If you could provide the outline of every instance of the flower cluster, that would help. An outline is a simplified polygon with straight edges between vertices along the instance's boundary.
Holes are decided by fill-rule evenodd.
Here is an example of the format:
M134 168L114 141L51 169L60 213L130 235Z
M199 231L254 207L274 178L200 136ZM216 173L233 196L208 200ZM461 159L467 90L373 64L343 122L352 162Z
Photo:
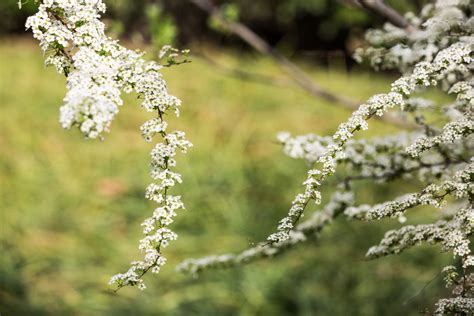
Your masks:
M361 219L370 221L380 219L386 217L402 217L404 212L419 205L430 205L439 208L443 206L444 199L450 194L454 194L456 198L461 199L468 197L474 193L474 183L472 183L471 176L474 175L474 163L472 163L464 169L456 173L453 179L447 180L440 184L431 184L425 188L419 193L408 194L394 201L386 202L375 206L363 205L356 207L347 208L344 213L347 217Z
M437 308L434 315L440 316L450 314L450 313L470 315L474 309L474 298L458 297L453 298L442 299L437 302Z
M474 142L462 141L455 144L444 144L435 147L432 151L413 157L406 152L406 148L423 135L419 132L402 132L397 134L367 139L349 139L346 143L343 150L335 157L337 163L345 167L346 173L350 175L345 180L369 179L381 182L397 178L411 179L415 176L419 179L426 180L433 179L448 178L453 175L450 169L445 168L447 158L454 165L464 164L463 154L474 149ZM278 141L282 144L284 153L293 159L303 159L310 165L317 161L326 151L326 147L334 143L331 137L321 136L313 134L300 135L292 137L289 132L283 132L278 135Z
M439 221L433 224L409 225L402 227L401 229L388 231L381 241L379 245L371 247L367 253L367 257L372 258L376 258L393 254L398 254L407 249L424 242L433 244L437 243L441 243L445 251L452 251L454 257L460 257L463 269L467 269L474 266L474 257L469 247L470 242L469 237L474 231L474 208L470 205L459 208L453 217Z
M432 62L439 51L447 47L457 40L469 40L468 37L472 35L472 22L469 15L470 0L438 0L425 6L418 16L410 12L405 15L411 26L410 30L404 30L387 23L382 29L369 30L366 34L366 40L370 46L364 49L360 48L356 51L355 58L361 61L367 59L375 69L395 69L405 71L411 69L420 61ZM450 36L454 33L458 36Z
M178 236L168 228L176 214L176 210L185 209L180 196L169 195L170 188L182 181L180 175L170 169L176 166L175 156L178 151L185 153L191 145L182 131L167 132L168 125L163 116L169 111L174 111L178 116L181 101L168 93L166 84L160 72L162 66L153 61L145 61L141 53L127 49L105 34L105 27L99 18L105 11L106 7L102 0L44 0L39 4L38 12L27 20L26 27L32 30L34 36L47 56L45 64L55 66L58 72L67 76L67 93L64 99L64 104L60 109L60 121L62 126L68 129L76 125L87 138L101 138L109 129L122 104L121 93L136 92L142 101L141 105L146 111L155 113L156 117L145 123L140 129L146 142L151 142L154 136L158 136L163 140L153 148L151 155L151 177L156 181L147 188L146 197L158 204L152 216L142 223L144 238L140 241L139 248L144 254L143 260L132 262L130 269L126 273L114 275L109 282L119 288L128 285L136 285L141 289L145 288L142 277L149 270L157 274L166 260L161 253L161 249Z
M466 137L470 137L474 130L474 113L468 115L471 117L463 117L460 119L449 123L445 125L441 133L433 137L423 137L419 139L407 148L407 152L412 156L418 156L422 152L430 149L441 144L452 143L459 141Z

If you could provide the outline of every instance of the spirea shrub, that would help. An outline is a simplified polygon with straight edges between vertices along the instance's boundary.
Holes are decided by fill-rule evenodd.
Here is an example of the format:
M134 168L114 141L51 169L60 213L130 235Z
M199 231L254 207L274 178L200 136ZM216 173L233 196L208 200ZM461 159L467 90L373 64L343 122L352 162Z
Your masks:
M309 167L302 191L293 200L287 214L278 224L275 232L257 246L240 252L185 260L176 269L195 274L212 268L226 268L277 255L303 242L317 238L323 229L337 218L372 221L393 217L404 223L411 210L419 206L442 210L438 221L419 225L409 225L387 232L379 244L369 248L367 258L377 258L399 253L422 243L436 244L453 255L453 265L442 268L447 286L452 287L452 296L438 300L435 313L474 313L474 272L474 256L471 251L470 242L474 227L474 141L472 134L474 130L473 47L474 20L471 16L473 7L469 0L439 0L425 6L419 16L410 13L406 15L412 26L403 30L387 23L382 30L372 30L367 33L368 48L357 50L356 59L369 61L375 69L397 69L403 75L392 84L390 91L373 96L340 125L333 136L308 135L294 136L287 132L279 133L277 138L287 156L306 161ZM60 123L65 128L77 127L87 138L101 138L107 132L122 103L121 93L137 92L145 110L156 115L140 128L146 142L160 139L151 152L151 183L146 190L146 198L155 202L158 206L142 224L144 236L138 244L144 258L133 262L127 272L112 277L109 283L118 288L135 285L144 290L143 276L149 271L157 273L166 261L161 250L178 237L169 227L178 210L185 209L180 196L170 195L171 188L182 181L180 175L173 170L176 165L175 156L178 151L185 152L192 146L182 131L169 131L164 116L171 111L179 114L180 100L169 94L158 63L144 60L142 53L126 49L116 41L106 36L100 17L105 10L103 0L45 0L40 3L38 12L27 20L26 25L33 33L45 53L47 65L51 65L67 77L67 93L60 111ZM425 184L422 189L376 205L356 204L351 188L354 183L361 180L389 183L397 179L416 179ZM355 139L354 135L369 128L368 121L376 116L382 118L390 110L417 124L415 128L393 135L368 139ZM420 97L418 92L434 87L454 97L448 104L438 104ZM333 195L327 198L322 196L321 186L335 184ZM176 50L166 47L162 54L170 54L170 64L176 64ZM307 209L316 206L320 208L304 221L300 221ZM336 172L343 176L332 182Z

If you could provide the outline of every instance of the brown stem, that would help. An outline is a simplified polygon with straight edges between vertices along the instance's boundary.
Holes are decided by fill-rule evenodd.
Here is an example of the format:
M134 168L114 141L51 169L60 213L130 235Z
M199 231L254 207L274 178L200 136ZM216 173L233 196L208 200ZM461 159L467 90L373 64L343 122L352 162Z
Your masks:
M212 17L216 19L228 30L238 36L259 52L270 57L302 88L313 96L320 97L331 102L336 102L352 110L357 108L360 103L344 96L338 95L327 91L312 81L307 74L303 72L300 68L291 62L268 44L265 40L255 33L245 25L241 23L228 20L219 9L212 4L209 0L189 0L205 11Z
M374 14L383 18L392 24L400 28L404 29L408 32L412 32L415 28L409 23L405 17L388 5L382 0L356 0L352 2L354 2L360 6L374 13Z

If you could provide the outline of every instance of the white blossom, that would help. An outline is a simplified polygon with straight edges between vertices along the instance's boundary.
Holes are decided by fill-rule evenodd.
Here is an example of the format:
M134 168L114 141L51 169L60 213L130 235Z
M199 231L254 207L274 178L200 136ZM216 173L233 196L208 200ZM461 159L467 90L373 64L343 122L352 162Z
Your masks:
M474 309L474 298L460 297L454 297L456 298L441 299L436 303L437 307L436 312L435 310L435 315L445 315L451 313L463 313L466 315L470 315Z

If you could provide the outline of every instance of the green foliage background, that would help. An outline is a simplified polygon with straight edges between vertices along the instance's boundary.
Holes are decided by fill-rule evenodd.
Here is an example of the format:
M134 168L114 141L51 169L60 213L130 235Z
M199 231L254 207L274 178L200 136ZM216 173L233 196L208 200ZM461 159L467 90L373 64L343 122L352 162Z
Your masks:
M342 1L326 0L222 0L213 2L221 6L230 18L239 19L274 44L278 44L292 51L300 49L334 47L343 48L351 36L361 37L365 28L379 24L384 21L371 14L353 6L344 5ZM173 41L179 39L187 44L191 41L206 39L212 41L222 43L223 38L211 30L221 31L212 20L205 26L206 15L188 0L105 0L108 7L106 16L108 26L114 33L138 40L150 41L157 45L169 44ZM5 0L0 2L0 35L6 35L12 32L23 33L25 19L35 10L35 0L23 0L23 9L18 11L18 2L14 0ZM387 0L387 2L401 12L418 12L421 5L427 0ZM227 37L223 42L231 40Z
M276 221L285 213L305 174L305 163L286 158L273 141L278 131L331 133L350 113L326 102L316 100L297 90L240 81L223 76L199 60L164 72L171 91L183 99L183 111L181 119L170 118L172 126L186 131L195 145L189 154L177 161L185 181L180 190L188 209L179 216L173 227L180 239L165 250L169 261L160 275L147 277L148 290L125 289L114 295L106 289L110 275L127 269L127 263L138 257L137 242L141 234L140 223L154 207L144 199L144 189L149 181L147 165L151 146L141 140L138 128L149 117L130 95L105 142L84 140L77 131L63 131L58 124L58 109L65 92L65 79L43 66L42 53L32 40L4 39L0 44L0 149L0 242L1 250L0 279L0 314L5 315L371 315L417 315L445 293L438 271L450 258L433 247L422 247L400 256L366 262L364 252L379 240L386 229L401 226L393 220L370 224L340 220L324 232L319 242L306 244L280 257L236 269L206 273L197 279L175 273L172 268L182 259L243 249L259 241L274 229ZM318 82L330 90L363 100L374 93L388 90L390 78L359 71L349 75L336 68L322 70L301 64ZM381 201L412 190L417 183L400 182L389 187L362 182L356 190L357 198L368 203ZM222 54L216 51L212 54L217 61L243 69L280 75L270 61L251 55ZM418 222L437 215L432 210L413 211L410 222ZM373 121L370 134L378 135L393 131L392 127Z

